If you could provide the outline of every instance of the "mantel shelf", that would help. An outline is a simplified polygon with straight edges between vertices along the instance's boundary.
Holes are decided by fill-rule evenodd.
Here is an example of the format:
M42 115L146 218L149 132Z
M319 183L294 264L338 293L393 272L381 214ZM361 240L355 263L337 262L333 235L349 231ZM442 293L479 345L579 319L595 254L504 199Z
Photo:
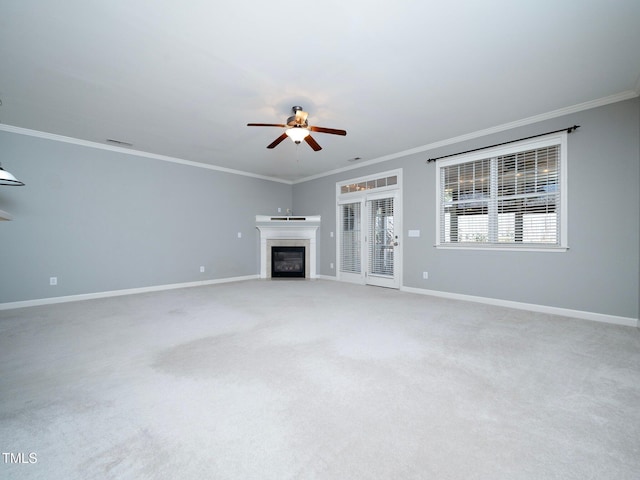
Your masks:
M260 225L288 225L299 224L303 225L308 224L315 224L319 225L321 218L319 215L302 216L276 216L260 215L256 215L256 223Z

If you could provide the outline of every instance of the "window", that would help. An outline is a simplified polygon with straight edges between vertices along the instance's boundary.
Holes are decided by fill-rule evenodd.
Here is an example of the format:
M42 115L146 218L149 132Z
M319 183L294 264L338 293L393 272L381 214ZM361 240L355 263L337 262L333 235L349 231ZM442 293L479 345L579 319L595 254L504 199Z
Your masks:
M361 241L361 207L361 203L355 203L345 204L340 206L341 212L340 251L341 255L340 264L340 272L360 273L361 269L361 255L360 251Z
M475 152L471 154L440 161L437 166L438 218L436 247L474 248L544 249L559 250L566 249L566 133L561 133L526 142Z
M397 175L392 175L392 176L377 178L359 182L355 183L345 184L340 186L340 193L343 194L353 192L358 192L363 190L367 190L385 187L389 187L397 185L398 181Z

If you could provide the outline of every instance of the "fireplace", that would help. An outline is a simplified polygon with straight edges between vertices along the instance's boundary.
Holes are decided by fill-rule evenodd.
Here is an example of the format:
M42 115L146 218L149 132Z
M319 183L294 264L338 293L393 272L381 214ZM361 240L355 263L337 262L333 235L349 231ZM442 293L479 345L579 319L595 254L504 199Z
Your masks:
M305 247L293 246L271 246L271 278L282 277L305 277Z
M272 278L272 247L304 247L304 262L305 266L304 273L301 277L313 279L317 278L316 267L316 232L320 226L320 216L290 217L273 217L261 215L256 215L256 227L260 233L260 278Z

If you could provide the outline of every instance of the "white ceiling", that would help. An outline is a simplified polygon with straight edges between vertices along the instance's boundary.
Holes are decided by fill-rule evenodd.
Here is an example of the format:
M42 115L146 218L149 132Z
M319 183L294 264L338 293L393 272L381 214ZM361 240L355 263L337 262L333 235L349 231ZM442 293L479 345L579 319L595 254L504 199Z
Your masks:
M341 0L305 1L115 0L97 2L81 0L1 0L0 7L0 123L100 143L113 139L128 142L137 150L293 181L352 165L354 156L369 162L437 142L613 95L634 96L640 89L640 0L511 0L409 1ZM348 130L347 137L313 134L324 150L314 153L308 145L284 141L274 151L264 148L282 133L278 128L246 127L247 122L284 123L293 105L301 105L309 114L309 124Z

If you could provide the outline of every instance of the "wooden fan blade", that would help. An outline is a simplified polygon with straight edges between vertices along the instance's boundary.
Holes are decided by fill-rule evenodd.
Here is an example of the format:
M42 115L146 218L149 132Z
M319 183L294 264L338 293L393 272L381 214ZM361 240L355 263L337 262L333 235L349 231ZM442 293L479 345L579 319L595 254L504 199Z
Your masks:
M285 139L287 138L287 137L286 133L284 133L280 136L269 145L267 147L268 149L272 149L274 148Z
M270 127L279 127L283 128L287 126L283 124L277 124L257 123L248 123L247 126L251 126Z
M322 147L309 135L307 135L304 139L306 143L308 143L314 151L318 151L322 149Z
M311 126L308 128L312 131L322 133L323 133L346 136L347 132L345 130L328 128L322 127Z

